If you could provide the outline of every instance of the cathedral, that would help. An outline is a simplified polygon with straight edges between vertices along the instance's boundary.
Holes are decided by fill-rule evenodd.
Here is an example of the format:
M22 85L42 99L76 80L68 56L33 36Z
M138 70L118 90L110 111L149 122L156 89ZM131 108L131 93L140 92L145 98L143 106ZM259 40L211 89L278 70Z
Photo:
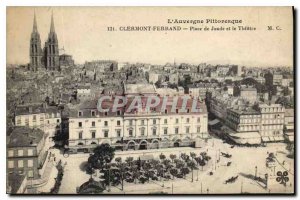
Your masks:
M51 19L50 32L49 32L47 40L46 40L44 48L42 50L40 35L38 31L36 17L35 13L34 12L33 29L31 34L30 43L30 68L35 71L39 70L38 69L38 68L43 67L48 70L60 70L60 60L58 42L57 33L56 35L53 16L52 12Z

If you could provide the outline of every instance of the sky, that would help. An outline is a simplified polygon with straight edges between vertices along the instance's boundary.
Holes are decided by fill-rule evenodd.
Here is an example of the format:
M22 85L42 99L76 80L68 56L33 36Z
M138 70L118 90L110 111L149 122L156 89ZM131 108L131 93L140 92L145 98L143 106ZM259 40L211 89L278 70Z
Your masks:
M38 29L43 47L50 29L51 11L54 13L55 28L59 42L59 48L66 50L60 52L72 55L76 63L82 63L93 60L116 60L120 62L138 62L156 64L164 64L168 62L199 64L200 63L223 64L234 64L259 67L280 66L293 66L293 20L291 7L187 7L68 7L7 7L7 64L24 64L29 62L29 43L32 30L34 10L36 14ZM107 26L113 26L117 29L124 26L172 26L177 24L168 24L167 19L241 19L243 26L255 27L256 31L191 31L169 32L164 31L156 32L132 32L117 31L111 32L107 31ZM221 24L178 24L184 27L190 28L190 26L198 27L211 26L219 27ZM268 31L266 27L271 25L274 27L279 26L281 30ZM225 28L233 25L226 24Z

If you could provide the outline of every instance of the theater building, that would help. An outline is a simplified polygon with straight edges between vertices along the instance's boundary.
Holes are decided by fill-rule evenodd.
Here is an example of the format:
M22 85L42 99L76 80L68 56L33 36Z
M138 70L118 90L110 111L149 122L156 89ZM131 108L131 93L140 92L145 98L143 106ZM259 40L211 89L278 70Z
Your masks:
M143 149L150 149L174 147L187 146L193 146L196 140L208 137L207 128L207 112L205 103L196 100L198 112L192 112L192 99L188 100L185 112L181 111L180 107L182 104L179 99L175 112L171 111L172 106L166 106L166 109L162 110L162 104L148 110L144 105L137 109L127 112L131 102L130 98L126 105L115 112L99 112L97 109L97 101L91 101L83 103L79 109L71 111L69 121L69 148L71 152L88 152L99 144L107 143L119 150L127 150L132 149L136 150ZM172 101L173 97L169 97L168 101ZM106 104L108 109L111 105ZM142 102L146 101L143 97Z

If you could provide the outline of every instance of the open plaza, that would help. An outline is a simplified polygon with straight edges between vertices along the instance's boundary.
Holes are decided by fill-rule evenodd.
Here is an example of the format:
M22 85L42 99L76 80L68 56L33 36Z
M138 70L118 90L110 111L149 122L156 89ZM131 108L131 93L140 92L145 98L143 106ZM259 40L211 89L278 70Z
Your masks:
M159 159L159 156L162 152L168 159L170 154L177 154L178 157L181 153L189 154L191 152L198 154L205 150L212 159L208 163L203 169L194 170L192 179L192 173L189 173L186 178L171 180L160 180L147 182L143 184L139 183L126 183L125 181L123 191L120 185L107 188L103 193L106 194L139 194L158 193L162 192L170 194L181 194L185 193L196 194L203 194L212 193L216 194L229 193L237 194L242 193L275 193L292 193L294 185L294 181L293 160L286 157L287 153L285 149L285 144L281 143L271 144L264 147L233 147L225 143L218 139L211 139L201 148L189 148L189 147L165 149L116 152L115 158L120 157L124 160L130 156L137 159L146 155L155 159ZM59 194L72 194L76 193L76 188L88 181L91 176L85 172L84 167L90 154L71 154L67 157L60 154L58 150L52 150L57 158L62 160L65 165L64 174L61 186L59 190ZM270 178L268 187L266 189L260 182L247 177L250 175L254 175L256 171L258 177L264 178L266 173L271 173L266 166L266 158L270 152L274 153L279 163L274 171L288 171L289 180L285 186ZM234 176L238 176L237 182L225 184L225 180ZM232 155L231 159L224 157L221 152ZM230 166L227 166L228 161L232 163ZM211 176L210 172L213 172Z

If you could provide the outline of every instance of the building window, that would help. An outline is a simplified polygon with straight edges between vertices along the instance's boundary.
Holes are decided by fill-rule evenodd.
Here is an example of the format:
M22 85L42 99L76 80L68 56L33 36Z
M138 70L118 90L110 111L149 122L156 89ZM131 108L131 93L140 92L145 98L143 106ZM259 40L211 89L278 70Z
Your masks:
M189 131L189 127L186 127L186 132L188 135Z
M144 125L144 120L141 120L141 125Z
M8 161L8 168L14 168L14 161Z
M104 121L104 126L108 126L108 121Z
M164 135L167 135L168 133L168 129L166 127L164 130Z
M18 156L23 156L23 150L18 150Z
M117 126L120 126L121 125L121 121L119 120L117 120Z
M141 130L141 136L144 136L145 134L145 129L143 127Z
M175 129L175 134L178 134L179 132L179 128L177 126Z
M165 110L165 114L169 113L168 112L166 108Z
M178 114L178 109L176 109L176 113Z
M17 117L17 125L21 125L21 118L19 117ZM42 119L42 118L41 117L41 119Z
M156 133L156 129L153 129L152 132L152 133L155 137Z
M180 123L179 122L179 119L177 117L176 119L176 124Z
M132 137L133 135L133 130L130 129L129 132L129 136Z
M133 120L129 120L129 125L132 126L133 124Z
M95 127L95 121L92 121L92 127Z
M108 136L108 130L105 130L104 133L104 137L107 138Z
M23 168L24 167L23 163L24 164L23 160L18 160L18 168Z
M33 170L29 170L28 172L28 176L29 178L33 178Z
M200 127L197 127L197 133L200 133Z
M95 115L95 111L91 111L91 116L94 117Z
M164 124L167 124L167 119L164 119Z
M78 137L80 139L82 139L82 132L79 132Z
M186 118L186 123L189 123L190 121L190 119L188 118Z
M121 111L118 110L117 113L118 117L119 116L121 115Z
M28 149L28 153L27 151L28 155L29 156L33 156L33 149Z
M80 117L82 116L82 112L80 110L78 113L79 118Z
M156 124L156 119L153 119L153 124Z
M121 130L117 130L116 133L117 131L117 137L121 137Z
M14 151L13 150L9 150L8 153L8 157L13 157L14 155Z
M25 126L29 126L29 118L27 116L25 119Z
M92 133L92 138L94 139L96 135L96 132L94 130Z
M60 119L57 119L57 123L61 122L60 121Z
M200 117L198 117L197 120L198 123L200 123Z
M29 167L33 167L33 160L28 160L28 164L27 162L28 166Z
M80 128L82 128L82 122L78 122L79 129Z
M33 115L33 120L35 123L36 119L36 115Z

